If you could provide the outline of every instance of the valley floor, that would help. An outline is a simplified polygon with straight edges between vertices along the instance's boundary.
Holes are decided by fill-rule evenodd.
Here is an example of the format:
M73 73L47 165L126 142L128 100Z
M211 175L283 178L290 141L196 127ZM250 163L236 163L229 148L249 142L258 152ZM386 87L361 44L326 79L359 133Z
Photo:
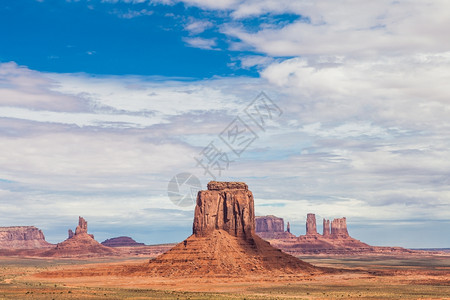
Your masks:
M433 299L450 299L450 256L445 255L435 256L425 256L409 257L384 256L364 257L317 257L309 256L300 258L315 265L345 269L343 273L314 276L289 275L272 278L261 276L208 277L172 279L142 276L119 277L113 276L46 278L35 274L40 272L80 268L85 270L96 266L124 264L141 264L148 260L141 258L124 258L77 260L0 257L0 299L314 299L335 298L348 299L365 298L376 299L397 298L416 299L420 298Z

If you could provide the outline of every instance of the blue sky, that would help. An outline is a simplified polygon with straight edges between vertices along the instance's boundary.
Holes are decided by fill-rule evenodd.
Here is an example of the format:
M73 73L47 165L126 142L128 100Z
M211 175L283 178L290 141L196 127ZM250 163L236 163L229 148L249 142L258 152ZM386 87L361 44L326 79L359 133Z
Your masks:
M175 206L167 196L167 183L177 173L190 172L199 178L204 187L210 178L194 160L212 142L233 160L217 179L246 181L255 195L257 215L274 214L290 222L294 233L303 234L306 214L311 212L328 219L347 216L350 234L370 244L412 247L449 247L450 213L450 117L450 42L447 37L450 21L447 1L322 1L160 0L46 1L25 0L0 4L0 226L33 225L43 229L48 241L59 242L65 238L68 227L75 227L79 214L88 220L91 232L100 240L125 234L145 243L177 242L191 233L193 207ZM238 116L257 136L238 157L224 142L223 133ZM245 113L245 109L263 91L279 109L261 128Z
M214 76L241 75L257 76L256 72L227 66L243 52L239 51L208 51L195 47L189 47L188 40L199 38L198 30L203 30L200 23L189 31L186 27L193 24L197 18L207 19L213 17L213 22L209 21L200 36L205 39L215 40L217 45L211 47L219 49L224 47L227 37L217 31L217 22L221 22L223 18L215 18L213 12L205 12L195 7L188 7L181 3L169 6L161 5L150 5L146 2L131 5L126 3L112 3L96 1L30 1L12 1L0 8L2 16L0 21L3 46L1 56L2 61L12 61L42 71L66 73L83 72L94 74L122 75L127 74L198 78L208 78Z

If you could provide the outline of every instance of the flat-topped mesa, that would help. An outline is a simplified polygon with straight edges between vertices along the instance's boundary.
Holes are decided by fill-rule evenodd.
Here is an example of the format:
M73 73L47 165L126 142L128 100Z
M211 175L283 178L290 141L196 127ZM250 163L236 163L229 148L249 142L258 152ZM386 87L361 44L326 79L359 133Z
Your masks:
M323 236L326 237L330 236L330 221L325 219L324 217L323 222Z
M282 218L271 215L265 216L256 216L256 234L261 238L270 240L273 239L277 239L284 238L288 239L296 237L290 233L290 225L288 221L288 223L286 232L284 229L284 219Z
M208 185L208 190L199 191L198 193L193 226L193 234L196 236L206 236L217 230L223 230L234 236L238 237L251 238L255 230L254 198L252 192L248 188L246 184L241 182L221 182L211 181Z
M269 216L257 216L256 219L256 232L284 232L284 219L271 215L267 215Z
M315 214L311 213L308 213L307 215L306 228L306 235L316 235L318 234L317 231Z
M229 189L234 190L248 190L248 187L246 183L242 182L226 182L210 181L207 185L207 189L210 191L216 190L214 191L227 190Z
M349 236L347 228L346 219L345 217L341 218L338 218L334 219L331 223L331 236L334 238L344 237L348 237Z
M14 226L10 227L0 227L0 248L15 249L26 249L45 248L53 246L50 243L46 242L43 232L39 229L33 226Z

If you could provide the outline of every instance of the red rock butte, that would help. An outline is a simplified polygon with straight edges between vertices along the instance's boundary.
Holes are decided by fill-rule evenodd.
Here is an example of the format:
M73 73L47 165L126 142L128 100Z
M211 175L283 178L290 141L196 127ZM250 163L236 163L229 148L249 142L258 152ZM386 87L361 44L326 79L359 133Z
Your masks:
M64 241L57 244L55 248L47 251L43 253L43 256L52 257L89 257L104 256L113 255L117 254L116 250L105 246L101 244L95 240L93 235L88 233L87 223L85 219L79 216L79 223L76 229L74 234L70 228L68 231L68 238Z
M219 182L213 181L207 184L208 190L203 190L198 193L193 226L193 234L166 253L149 262L146 271L161 276L219 275L238 276L253 274L287 273L296 274L322 272L315 267L275 248L255 234L255 224L254 201L253 195L244 182Z

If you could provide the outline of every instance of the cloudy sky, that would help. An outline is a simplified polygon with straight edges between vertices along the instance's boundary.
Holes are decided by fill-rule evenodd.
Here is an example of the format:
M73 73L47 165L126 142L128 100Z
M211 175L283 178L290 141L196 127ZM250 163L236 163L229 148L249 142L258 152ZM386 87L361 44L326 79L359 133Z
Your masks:
M204 187L210 179L246 181L253 192L257 215L274 214L291 222L294 233L303 235L306 213L315 212L318 219L347 216L350 235L371 244L411 247L450 247L450 38L450 3L445 0L400 1L214 0L66 0L26 0L1 2L0 11L0 226L33 225L43 229L48 241L56 243L65 239L68 227L75 228L79 214L88 220L90 231L99 241L124 234L149 244L180 241L191 233L193 206L179 207L168 198L168 184L173 176L185 172L195 175ZM209 164L209 174L195 159ZM231 135L233 129L242 133L239 137Z

